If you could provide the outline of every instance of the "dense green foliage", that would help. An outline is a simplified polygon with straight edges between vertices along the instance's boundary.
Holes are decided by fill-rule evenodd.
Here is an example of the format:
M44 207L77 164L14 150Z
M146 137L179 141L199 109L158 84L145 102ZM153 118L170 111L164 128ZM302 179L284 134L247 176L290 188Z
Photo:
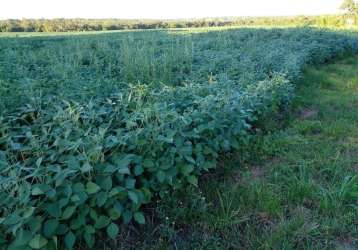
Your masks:
M295 93L291 108L279 116L270 117L264 122L265 133L258 133L250 145L250 152L244 156L241 152L231 152L220 157L219 164L223 167L205 175L201 179L198 188L189 187L173 193L153 206L154 211L146 224L135 230L123 225L117 241L103 240L97 245L97 249L193 249L200 250L213 249L217 250L238 249L252 250L263 249L323 249L327 250L348 249L358 249L358 145L358 56L345 55L326 65L310 66L306 69ZM132 235L128 240L127 235Z
M307 16L285 17L238 17L216 18L194 19L162 20L136 20L114 19L44 19L0 20L0 32L55 32L78 31L101 31L112 30L137 29L179 28L207 27L230 26L305 26L312 25L317 26L344 27L346 24L346 16L340 15L328 15L326 16ZM357 15L354 15L354 23L358 25Z
M95 242L95 236L104 232L113 239L118 233L117 223L135 221L142 224L146 221L141 208L155 196L163 196L172 189L179 189L188 184L197 185L198 176L216 166L219 152L242 148L254 132L256 123L260 117L272 114L290 102L293 90L293 83L298 80L304 67L309 64L321 63L347 51L358 52L358 40L356 34L346 34L314 29L237 29L194 33L157 31L147 32L129 32L81 36L18 38L0 38L0 181L0 244L14 249L35 248L54 248L58 243L72 249L75 242L84 241L91 247Z

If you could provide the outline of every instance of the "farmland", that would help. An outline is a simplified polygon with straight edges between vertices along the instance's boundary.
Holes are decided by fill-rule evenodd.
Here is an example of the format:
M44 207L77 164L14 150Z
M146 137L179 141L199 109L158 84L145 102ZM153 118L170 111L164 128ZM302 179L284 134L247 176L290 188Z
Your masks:
M256 146L258 138L269 133L272 123L284 118L290 108L304 71L308 66L325 64L337 57L358 52L358 36L356 32L339 31L311 28L260 29L256 28L129 31L110 33L25 37L0 37L0 246L9 246L13 249L72 248L77 244L93 247L103 237L117 239L122 225L147 225L147 209L156 202L165 201L174 193L190 189L199 190L201 177L224 171L225 165L220 157L234 152L243 158L250 158L260 151ZM224 205L226 197L224 192L219 201ZM225 220L215 226L225 225Z
M238 152L226 153L220 159L220 168L203 176L200 182L199 188L188 187L182 191L178 191L147 209L152 216L144 228L138 231L122 228L123 232L116 242L105 241L99 246L114 246L114 248L125 249L132 247L136 249L357 249L358 245L357 211L358 165L358 115L356 111L358 104L358 57L345 56L330 64L306 69L295 92L292 107L282 120L275 119L273 123L266 121L269 131L260 135L251 143L248 156Z

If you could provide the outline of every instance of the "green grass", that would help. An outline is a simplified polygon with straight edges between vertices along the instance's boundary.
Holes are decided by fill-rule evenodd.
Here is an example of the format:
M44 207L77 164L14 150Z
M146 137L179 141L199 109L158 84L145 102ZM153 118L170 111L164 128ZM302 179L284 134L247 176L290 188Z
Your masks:
M236 154L224 156L220 170L204 177L200 184L200 191L191 188L180 193L176 193L157 203L156 208L147 208L147 212L154 210L152 222L137 231L123 228L121 238L117 240L117 248L184 249L358 249L358 243L358 122L358 56L342 59L332 64L316 68L312 67L306 70L304 77L300 82L292 110L287 121L284 122L285 128L262 136L253 146L249 159Z

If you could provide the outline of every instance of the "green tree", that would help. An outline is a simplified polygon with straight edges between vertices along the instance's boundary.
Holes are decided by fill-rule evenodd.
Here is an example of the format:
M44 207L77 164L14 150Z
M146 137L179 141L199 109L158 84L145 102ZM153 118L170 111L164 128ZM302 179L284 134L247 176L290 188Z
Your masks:
M341 6L340 8L348 13L348 14L353 15L358 15L358 3L357 3L353 0L344 0L344 1Z

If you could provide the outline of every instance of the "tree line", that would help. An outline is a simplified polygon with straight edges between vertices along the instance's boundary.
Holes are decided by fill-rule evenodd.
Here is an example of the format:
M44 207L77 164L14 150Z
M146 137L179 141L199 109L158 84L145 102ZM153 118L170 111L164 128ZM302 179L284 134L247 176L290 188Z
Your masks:
M109 19L18 19L0 20L0 32L57 32L80 31L101 31L114 30L137 29L149 29L172 28L183 28L223 26L315 26L328 26L341 27L346 25L347 15L326 15L324 16L307 16L285 17L237 17L215 18L172 20L141 20ZM358 20L357 15L353 15L354 23L358 25ZM353 18L349 14L349 19Z
M341 6L340 7L341 10L345 11L346 15L353 17L358 15L358 2L353 0L344 0Z

